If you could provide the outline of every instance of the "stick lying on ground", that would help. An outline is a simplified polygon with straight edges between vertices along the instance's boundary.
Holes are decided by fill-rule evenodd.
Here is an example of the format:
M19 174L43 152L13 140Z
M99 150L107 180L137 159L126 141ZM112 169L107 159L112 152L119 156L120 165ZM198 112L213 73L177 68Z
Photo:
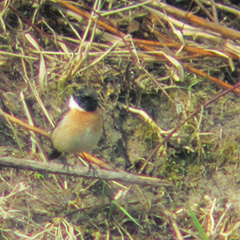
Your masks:
M0 166L22 169L47 173L61 174L78 176L79 177L86 177L91 178L90 170L86 167L82 167L74 166L73 170L70 166L70 169L64 168L62 164L51 162L52 163L46 162L39 162L27 159L20 159L12 157L0 156ZM92 175L92 177L99 179L106 180L113 180L130 184L147 185L164 186L168 186L172 184L167 181L156 178L139 175L132 174L122 171L112 171L100 169L95 169Z

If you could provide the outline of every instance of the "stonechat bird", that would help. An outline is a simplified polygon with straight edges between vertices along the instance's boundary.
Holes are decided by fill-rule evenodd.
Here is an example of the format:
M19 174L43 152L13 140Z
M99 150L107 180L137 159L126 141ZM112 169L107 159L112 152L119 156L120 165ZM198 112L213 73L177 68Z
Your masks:
M98 98L96 94L93 90L84 88L71 96L68 103L68 111L64 113L62 117L58 122L52 134L52 140L54 148L54 151L50 154L49 159L54 159L59 157L63 153L70 153L77 154L83 152L90 152L99 141L102 134L102 118L101 113L98 107Z

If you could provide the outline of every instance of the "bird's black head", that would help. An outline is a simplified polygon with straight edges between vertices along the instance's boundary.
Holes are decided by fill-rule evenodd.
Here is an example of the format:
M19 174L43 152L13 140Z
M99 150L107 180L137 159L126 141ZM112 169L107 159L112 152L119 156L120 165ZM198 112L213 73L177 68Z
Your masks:
M96 92L94 90L86 88L80 90L74 94L73 93L73 98L76 103L82 108L86 111L91 112L95 111L97 109L98 105L98 98Z

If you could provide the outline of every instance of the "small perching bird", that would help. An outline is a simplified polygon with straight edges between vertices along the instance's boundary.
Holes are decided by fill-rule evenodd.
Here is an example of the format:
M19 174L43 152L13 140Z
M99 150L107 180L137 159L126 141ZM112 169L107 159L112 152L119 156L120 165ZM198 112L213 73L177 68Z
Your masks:
M52 139L53 145L55 149L49 157L50 160L59 157L63 153L70 153L77 154L83 152L88 152L92 150L99 141L102 134L102 118L100 110L98 108L98 99L96 94L93 90L84 88L75 94L70 97L68 105L69 109L62 117L53 131L52 135Z

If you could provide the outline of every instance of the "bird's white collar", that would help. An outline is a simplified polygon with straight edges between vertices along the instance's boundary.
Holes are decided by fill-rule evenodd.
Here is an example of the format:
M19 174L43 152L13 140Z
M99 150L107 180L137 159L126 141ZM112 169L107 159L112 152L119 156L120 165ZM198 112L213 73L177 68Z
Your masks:
M69 108L72 109L76 109L80 111L86 111L81 107L80 107L78 103L74 100L73 96L71 96L69 100Z

